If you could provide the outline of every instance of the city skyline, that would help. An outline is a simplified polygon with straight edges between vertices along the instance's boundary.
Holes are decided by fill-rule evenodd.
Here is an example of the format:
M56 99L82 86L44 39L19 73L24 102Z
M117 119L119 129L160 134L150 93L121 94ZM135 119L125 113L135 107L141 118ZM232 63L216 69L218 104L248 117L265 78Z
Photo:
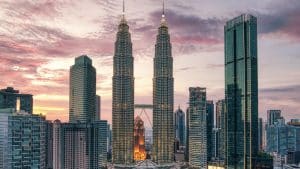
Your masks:
M121 1L90 1L84 4L92 9L88 12L77 5L73 8L66 2L59 1L57 2L48 2L44 6L31 3L25 5L20 2L0 2L0 8L4 9L0 15L9 17L4 19L4 25L0 31L3 35L0 40L1 46L4 50L1 57L4 64L0 66L0 71L4 78L0 80L2 88L12 86L26 93L32 93L34 97L34 113L48 113L47 118L51 120L59 119L66 122L68 118L68 82L69 67L73 62L74 58L82 54L90 56L97 71L97 94L103 97L101 118L111 122L111 87L113 47L114 36L121 13ZM239 3L233 12L228 9L235 2L231 0L223 10L217 12L217 0L210 3L202 2L207 10L201 9L200 5L192 5L200 2L192 1L189 5L176 1L166 1L167 5L166 14L168 21L174 53L175 107L179 105L185 110L189 86L202 86L207 87L208 100L224 99L224 68L223 28L225 21L245 11L258 17L259 32L258 58L259 80L259 116L266 119L267 109L282 109L282 114L288 118L299 118L300 106L296 104L300 99L297 95L300 90L299 70L298 66L300 61L297 55L297 49L300 45L300 32L296 30L297 15L299 14L300 3L292 0L290 6L276 11L270 9L267 2L249 3L245 2ZM135 71L136 81L135 103L151 103L152 97L152 85L154 48L156 32L161 14L161 1L145 1L145 9L134 9L134 3L138 4L141 2L126 1L127 12L126 16L130 26L133 39L133 55L135 59ZM75 28L71 27L80 23L74 20L77 15L82 17L79 22L85 23ZM276 1L272 6L278 10L283 1ZM19 5L20 11L14 11L13 7ZM71 11L68 15L64 12L64 8ZM98 13L97 8L106 9ZM25 14L32 10L32 15ZM191 10L183 10L191 6ZM194 76L187 76L192 72ZM44 17L42 21L37 18ZM141 15L140 10L145 10ZM222 11L226 14L221 16ZM93 2L96 6L92 7ZM216 5L213 9L212 4Z

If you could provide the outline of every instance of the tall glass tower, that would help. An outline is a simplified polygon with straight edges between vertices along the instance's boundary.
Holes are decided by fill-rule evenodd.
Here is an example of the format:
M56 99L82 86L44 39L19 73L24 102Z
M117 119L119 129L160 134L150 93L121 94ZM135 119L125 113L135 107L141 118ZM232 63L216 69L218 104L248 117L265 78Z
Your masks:
M132 47L131 36L129 32L129 27L125 18L124 13L118 28L117 38L115 44L115 52L113 60L113 77L112 120L113 147L112 157L114 164L120 164L125 165L132 164L134 159L133 157L134 151L134 110L134 80L133 73L134 69L133 64Z
M72 67L71 65L70 74L69 109L69 123L75 123L79 122L83 123L90 122L94 121L96 116L95 114L96 108L95 109L96 89L96 69L92 65L92 61L87 55L83 55L75 58L75 63Z
M174 140L173 110L174 98L174 90L173 67L173 61L171 49L170 36L168 32L168 28L164 13L163 13L160 26L158 32L155 48L154 68L153 87L153 161L159 164L168 163L173 162Z
M188 120L187 118L188 128L188 151L189 167L192 168L207 168L207 121L206 98L206 88L196 87L190 87L189 90L189 109L187 114ZM212 145L212 142L208 143Z
M253 163L258 151L258 141L257 137L258 131L258 88L257 65L257 19L253 16L246 14L244 14L227 22L224 29L225 33L225 95L227 112L225 117L226 119L226 162L227 168L236 169L250 169L255 167Z

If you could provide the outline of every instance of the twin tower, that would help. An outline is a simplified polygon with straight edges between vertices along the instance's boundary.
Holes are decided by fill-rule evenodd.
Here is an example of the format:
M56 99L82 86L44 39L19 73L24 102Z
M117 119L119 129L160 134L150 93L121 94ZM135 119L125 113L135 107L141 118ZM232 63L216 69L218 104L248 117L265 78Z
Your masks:
M134 59L132 53L132 47L131 36L129 32L129 27L125 18L124 11L124 1L123 4L123 15L120 23L118 27L118 31L115 46L115 52L113 60L113 69L112 120L112 139L113 143L112 152L113 163L116 165L130 165L134 163L134 65ZM173 71L173 61L171 49L170 37L166 20L163 9L163 12L161 22L158 31L155 47L154 67L153 88L153 137L152 160L158 164L165 164L172 163L174 158L173 151L174 132L173 123L174 86Z

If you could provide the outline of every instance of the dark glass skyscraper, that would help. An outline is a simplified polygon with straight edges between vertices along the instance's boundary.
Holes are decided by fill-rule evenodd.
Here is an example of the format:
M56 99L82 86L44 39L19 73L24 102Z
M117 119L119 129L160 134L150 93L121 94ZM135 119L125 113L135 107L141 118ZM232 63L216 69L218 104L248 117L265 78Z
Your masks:
M206 119L207 129L207 158L208 162L212 158L214 153L213 152L213 135L214 119L214 104L212 100L207 100L206 105L206 115L207 115Z
M153 89L153 153L153 161L159 164L168 163L173 162L174 157L173 153L174 147L173 143L174 139L173 111L174 97L174 90L173 67L173 61L171 49L170 36L168 32L168 28L166 20L164 14L163 14L156 41L155 50L154 66Z
M117 38L115 44L115 52L113 60L113 79L112 118L113 150L112 155L114 164L120 164L124 165L133 163L134 157L133 159L134 149L133 151L134 143L134 83L133 70L134 72L133 64L132 47L131 36L129 32L129 27L126 20L124 14L118 27Z
M174 123L175 127L175 138L178 139L181 146L185 145L185 114L180 107L175 111Z
M227 125L226 132L226 162L227 168L234 169L249 169L254 167L252 160L256 157L258 150L258 141L257 137L258 131L257 129L258 125L258 89L257 66L257 19L250 15L244 14L227 22L225 28L225 92L226 106L227 110L226 115L226 121Z
M75 65L71 66L70 73L70 78L69 101L69 123L75 123L79 122L83 123L90 122L94 121L96 116L95 114L96 108L95 110L96 88L96 69L92 65L92 61L87 55L83 55L75 58Z

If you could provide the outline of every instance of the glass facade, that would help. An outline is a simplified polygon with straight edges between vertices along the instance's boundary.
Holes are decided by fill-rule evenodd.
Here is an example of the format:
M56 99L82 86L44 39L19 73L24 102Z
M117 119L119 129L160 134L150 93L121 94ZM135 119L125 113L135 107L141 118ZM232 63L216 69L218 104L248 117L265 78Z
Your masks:
M175 138L179 140L179 144L182 146L185 146L186 142L185 144L185 114L180 107L175 111L174 121L175 125Z
M70 80L69 103L69 122L73 123L82 122L80 123L93 122L96 117L95 113L96 111L95 105L96 101L95 102L96 96L96 69L92 65L92 61L87 55L83 55L75 58L75 65L71 66L70 73Z
M132 47L131 36L129 32L129 27L123 14L123 16L118 28L117 38L115 44L115 52L113 60L113 82L112 105L112 147L113 145L112 159L114 164L131 165L134 161L134 96L134 67L133 65L134 59L132 55Z
M162 19L161 24L158 30L158 34L156 38L154 64L153 91L153 146L152 153L153 161L158 164L162 164L171 163L174 161L174 122L174 113L173 109L174 103L174 89L173 66L173 60L171 47L170 38L166 21L163 15Z
M23 168L40 169L46 169L46 122L44 117L38 115L34 115L22 112L0 112L0 117L0 168L7 169Z
M206 88L194 87L190 87L189 90L189 94L190 92L189 100L188 119L188 152L189 166L192 168L207 168L207 129L206 96Z
M207 144L207 158L208 162L212 158L214 153L213 152L213 148L214 144L213 139L213 135L214 119L214 104L212 100L208 100L206 104L206 111L207 115L206 119L207 125L207 142L211 144Z
M226 115L226 164L228 168L253 168L252 161L256 156L258 149L257 131L258 125L258 106L257 61L257 21L255 17L247 14L244 14L227 22L225 28L225 92L226 106L227 110Z

